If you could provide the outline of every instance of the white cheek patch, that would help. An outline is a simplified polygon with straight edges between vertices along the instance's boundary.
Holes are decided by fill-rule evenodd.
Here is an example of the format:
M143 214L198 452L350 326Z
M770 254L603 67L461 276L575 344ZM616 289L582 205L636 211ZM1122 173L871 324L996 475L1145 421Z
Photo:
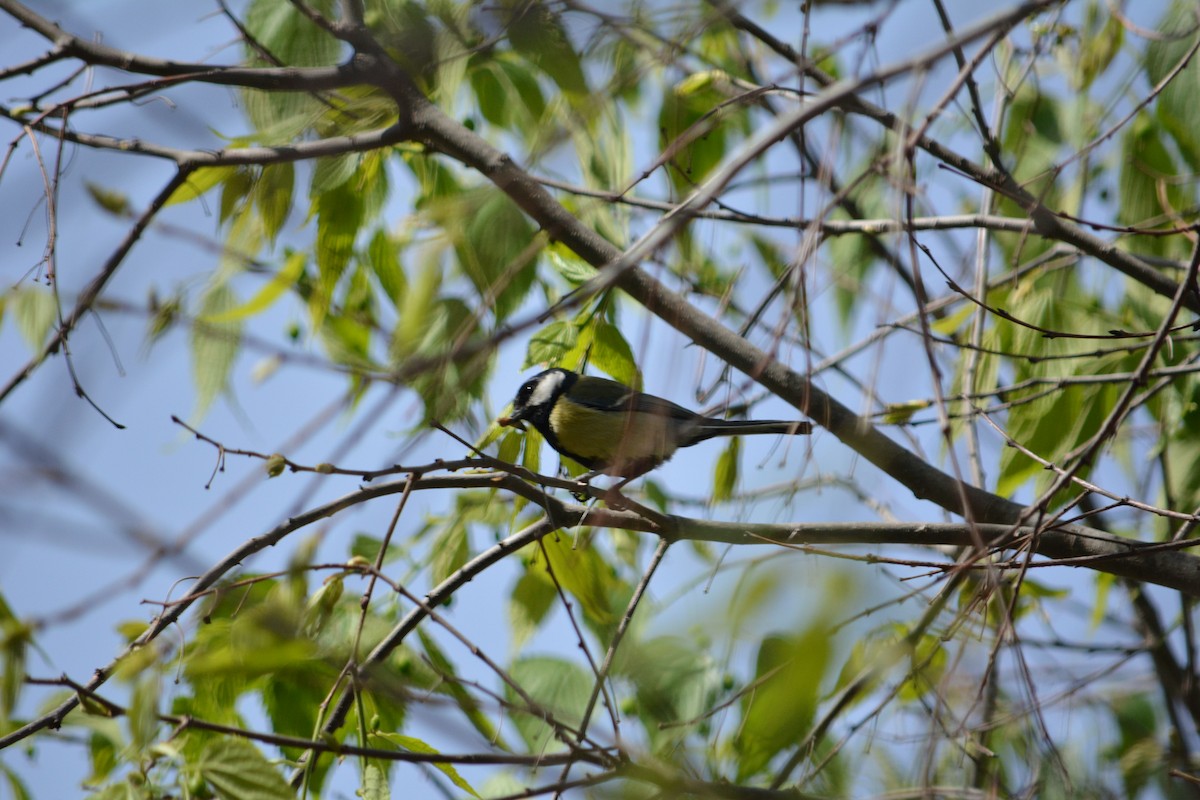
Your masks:
M542 377L531 394L528 403L528 407L537 407L548 403L562 384L566 376L561 372L551 372Z

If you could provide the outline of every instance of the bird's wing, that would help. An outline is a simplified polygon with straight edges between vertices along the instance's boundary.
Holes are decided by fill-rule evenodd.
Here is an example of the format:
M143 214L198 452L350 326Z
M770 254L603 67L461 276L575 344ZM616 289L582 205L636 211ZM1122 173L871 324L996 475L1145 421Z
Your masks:
M699 415L688 409L663 398L641 393L633 392L629 402L630 410L643 413L649 413L686 421L695 420Z
M589 397L585 400L572 399L582 405L610 411L619 410L630 412L646 413L681 420L692 420L698 417L695 413L666 399L638 392L618 382L591 376L583 376L578 380L587 381L586 393Z

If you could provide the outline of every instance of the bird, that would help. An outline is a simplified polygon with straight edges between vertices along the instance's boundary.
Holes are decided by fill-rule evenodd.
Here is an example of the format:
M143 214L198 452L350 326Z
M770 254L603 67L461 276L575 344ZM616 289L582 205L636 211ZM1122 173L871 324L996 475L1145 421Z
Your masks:
M577 373L561 368L550 368L529 379L520 387L513 401L511 413L496 420L501 425L525 430L524 423L532 425L556 451L590 470L582 479L586 480L601 474L624 478L620 486L648 472L670 459L679 447L688 447L715 437L754 434L802 435L812 433L810 421L730 420L704 416L665 399L637 391L617 381Z

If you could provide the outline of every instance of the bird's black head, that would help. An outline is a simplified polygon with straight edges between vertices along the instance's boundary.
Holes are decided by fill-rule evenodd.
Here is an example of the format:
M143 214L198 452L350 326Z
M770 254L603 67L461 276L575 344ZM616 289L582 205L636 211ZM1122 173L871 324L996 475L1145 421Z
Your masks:
M528 421L541 431L545 431L549 423L549 415L556 401L573 384L577 377L575 373L559 368L553 368L542 372L525 382L518 391L513 402L512 414L499 420L501 425L514 425L522 421Z

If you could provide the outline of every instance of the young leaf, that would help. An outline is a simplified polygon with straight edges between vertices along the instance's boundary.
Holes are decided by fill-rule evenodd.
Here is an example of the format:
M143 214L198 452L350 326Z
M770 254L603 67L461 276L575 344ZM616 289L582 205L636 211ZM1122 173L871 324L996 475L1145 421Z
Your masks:
M367 262L383 290L394 306L399 307L407 289L407 279L397 254L399 243L393 240L383 228L378 228L372 236L367 248Z
M490 305L497 319L505 319L522 303L536 277L536 253L529 249L534 236L534 229L522 211L508 198L494 189L481 189L471 193L460 202L445 204L442 225L448 229L461 231L455 237L455 248L459 263L474 285L482 301Z
M560 244L553 244L545 252L549 265L553 268L566 280L573 285L580 285L596 275L596 269Z
M727 445L718 458L715 469L712 502L717 503L724 502L731 498L737 484L739 468L740 439L736 437L730 437Z
M508 610L512 639L511 647L516 651L533 634L544 620L552 607L557 595L556 589L543 570L527 569L518 580L511 593L508 604Z
M238 306L206 316L205 322L212 324L240 321L264 311L272 305L285 291L294 286L304 271L307 255L301 250L290 254L285 261L283 267L248 301Z
M310 187L310 192L315 195L340 187L355 174L360 162L360 154L352 152L336 156L330 156L317 159L313 172Z
M369 761L364 767L362 785L358 793L364 800L391 800L390 788L386 772L378 765Z
M562 363L564 355L575 347L580 334L574 322L563 320L551 323L530 338L524 363L522 369L540 365L549 366L556 366Z
M442 530L435 539L432 546L431 578L435 584L440 583L463 566L470 557L470 552L466 524L461 518L456 516Z
M522 3L513 6L514 11L507 28L510 42L514 50L542 69L563 91L580 99L587 94L588 88L579 57L576 53L558 16L548 5L541 3Z
M53 294L48 289L29 287L16 290L8 298L7 305L11 308L18 331L31 349L36 350L41 348L46 339L57 313Z
M389 743L400 749L408 752L428 754L438 754L438 750L422 740L409 736L399 734L376 731L370 734L371 738L377 738ZM472 787L457 771L452 764L433 762L432 766L441 771L456 786L474 797L479 798L480 796Z
M758 655L755 678L759 684L755 690L746 694L742 704L743 716L738 738L734 742L734 748L741 756L738 768L738 780L742 781L763 769L774 755L790 745L796 745L809 729L816 709L821 684L830 656L830 636L824 629L815 627L797 636L770 636L763 639Z
M591 359L595 366L618 381L637 389L641 389L641 375L638 369L630 346L618 328L607 322L600 320L594 326Z
M286 220L291 208L294 183L294 166L290 161L265 166L259 179L255 184L252 193L254 202L262 219L262 228L267 240L273 243Z
M364 217L363 197L348 184L318 194L314 204L318 217L316 244L317 263L320 277L318 291L313 294L317 304L313 309L314 318L319 320L326 314L335 286L343 275L351 257L356 239Z
M237 798L241 800L295 800L295 794L279 772L256 747L246 740L235 738L224 738L208 743L197 765L200 775L219 797Z
M217 396L226 389L239 350L241 326L237 321L209 322L210 318L228 312L236 306L236 297L226 284L222 283L210 287L202 299L198 317L200 324L193 327L191 334L192 371L197 395L193 418L200 418L205 414Z
M725 155L727 138L726 128L720 123L724 112L719 110L727 97L715 87L728 83L728 77L718 70L692 74L665 94L659 114L660 146L674 168L670 172L672 183L680 189L685 189L704 179Z
M506 697L517 707L511 712L515 726L531 752L560 752L566 747L554 737L554 730L543 718L539 712L545 711L554 719L573 726L579 723L591 691L593 677L576 663L548 656L531 656L519 659L510 667L509 674L537 704L537 708L524 710L525 702L511 688L506 686Z
M1200 171L1200 104L1195 101L1200 92L1200 59L1193 57L1159 95L1156 108L1158 121L1174 140L1192 172ZM1195 6L1190 0L1174 0L1157 27L1164 35L1148 42L1145 53L1146 80L1149 85L1157 84L1176 68L1195 42ZM1116 25L1118 31L1123 30L1123 25Z
M259 44L283 62L292 66L322 66L336 64L342 49L342 44L289 3L280 3L275 0L253 0L245 11L244 24ZM331 18L334 4L331 0L309 0L308 4L315 12ZM248 46L247 51L252 58L258 58L258 52Z
M183 203L196 199L238 173L237 167L231 166L217 166L215 167L202 167L191 172L186 181L173 192L166 202L167 206Z

